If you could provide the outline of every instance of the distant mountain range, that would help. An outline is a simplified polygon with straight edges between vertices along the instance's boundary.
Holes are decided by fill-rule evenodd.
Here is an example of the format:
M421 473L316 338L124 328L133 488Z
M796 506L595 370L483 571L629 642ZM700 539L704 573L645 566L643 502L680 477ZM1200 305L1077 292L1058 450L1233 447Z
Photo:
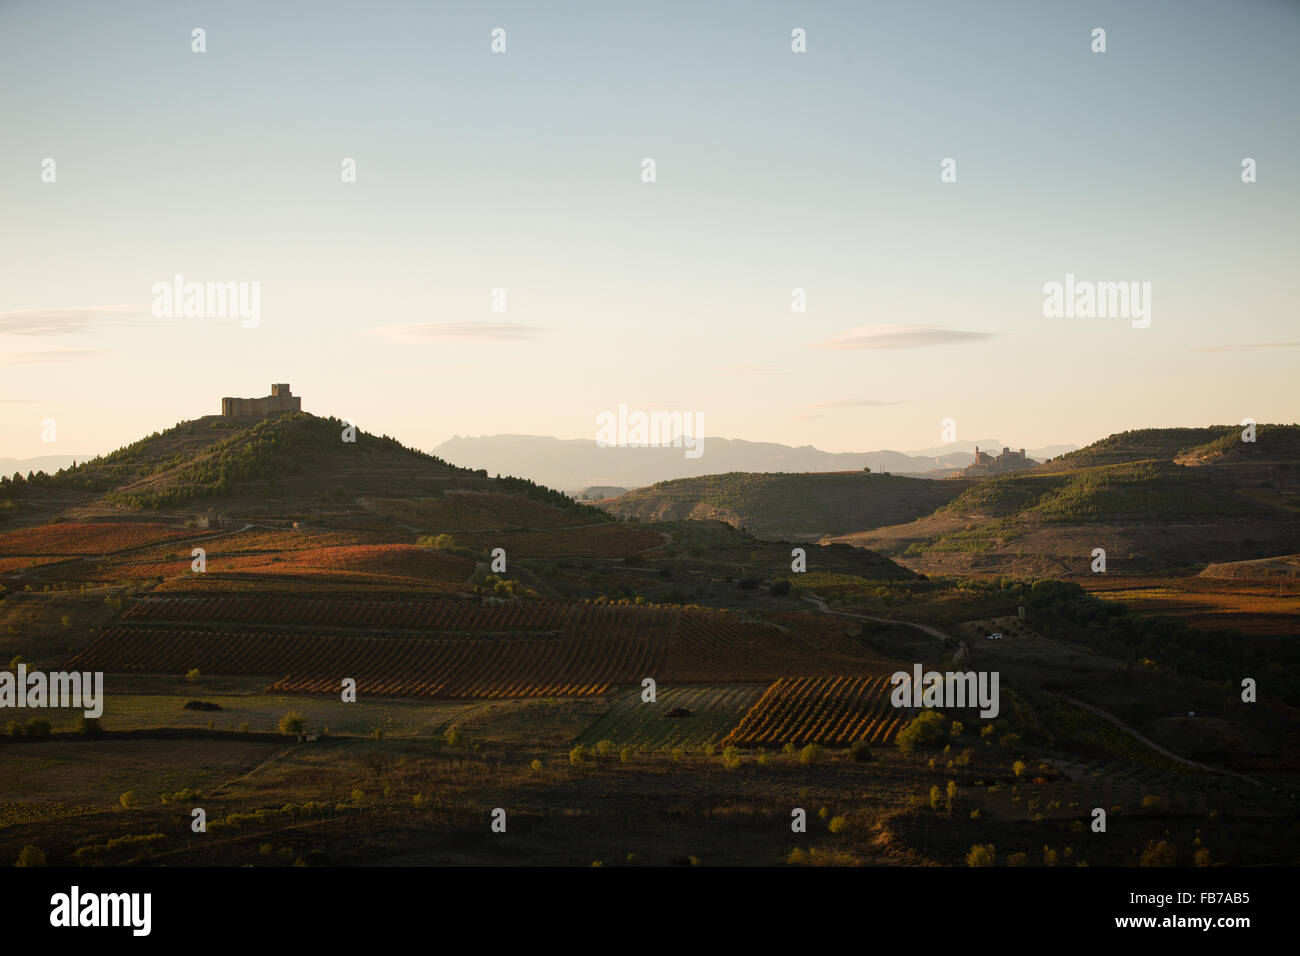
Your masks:
M572 494L593 486L637 488L668 480L729 472L780 473L859 471L865 466L875 472L934 477L944 476L973 463L975 447L1000 452L1004 444L995 438L982 439L909 452L886 450L852 453L828 453L810 445L794 446L706 436L701 443L703 454L696 458L686 458L685 449L672 447L649 448L599 447L594 440L507 434L477 437L456 436L434 448L432 453L454 464L487 469L488 473L520 476ZM1076 449L1075 445L1056 445L1027 450L1028 456L1042 460Z
M80 456L60 456L42 456L24 459L19 459L8 457L0 458L0 475L12 476L16 471L26 476L29 472L37 472L56 473L60 468L70 467L73 463L88 461L92 456L88 455Z

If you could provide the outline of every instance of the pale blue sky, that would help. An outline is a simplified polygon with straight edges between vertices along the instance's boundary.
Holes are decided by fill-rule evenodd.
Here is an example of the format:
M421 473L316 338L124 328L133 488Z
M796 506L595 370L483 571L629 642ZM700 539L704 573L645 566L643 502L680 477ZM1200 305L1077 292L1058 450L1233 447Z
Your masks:
M1015 446L1089 441L1129 427L1296 420L1300 284L1300 2L932 3L119 3L2 1L0 33L0 456L98 453L288 380L311 412L339 415L426 449L453 435L507 432L594 438L596 414L623 404L701 412L707 434L851 450L934 447L943 417L956 418L959 439L994 435ZM39 311L150 303L152 285L179 272L194 280L261 282L262 324ZM1152 282L1152 326L1134 330L1126 319L1044 319L1041 286L1070 272L1082 279ZM918 349L819 349L852 328L929 325L988 336ZM519 326L479 340L376 335L375 329L429 322ZM791 288L807 288L808 313L790 312ZM340 183L342 158L357 158L358 183ZM1240 182L1242 157L1258 160L1258 183ZM507 289L508 313L488 310L493 287ZM957 159L958 182L940 183L940 160ZM490 53L490 30L507 29L507 53ZM808 53L790 52L791 28L807 30ZM191 28L206 28L208 52L190 52ZM656 158L658 182L640 182L641 158ZM1106 28L1108 53L1091 53L1090 31ZM43 158L57 160L57 183L40 182ZM40 442L45 417L57 421L57 442Z

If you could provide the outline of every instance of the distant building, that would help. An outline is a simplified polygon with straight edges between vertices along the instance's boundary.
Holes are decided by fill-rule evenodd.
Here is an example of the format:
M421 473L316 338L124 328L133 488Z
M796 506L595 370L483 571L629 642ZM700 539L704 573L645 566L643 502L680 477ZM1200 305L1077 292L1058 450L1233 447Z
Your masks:
M978 477L1029 469L1039 462L1026 457L1025 449L1013 450L1005 446L1001 454L996 457L985 452L981 452L977 446L974 453L974 462L963 470L962 474L966 477Z
M271 396L250 399L227 397L222 398L222 417L266 417L291 412L301 411L301 397L291 395L289 383L278 383L271 386Z

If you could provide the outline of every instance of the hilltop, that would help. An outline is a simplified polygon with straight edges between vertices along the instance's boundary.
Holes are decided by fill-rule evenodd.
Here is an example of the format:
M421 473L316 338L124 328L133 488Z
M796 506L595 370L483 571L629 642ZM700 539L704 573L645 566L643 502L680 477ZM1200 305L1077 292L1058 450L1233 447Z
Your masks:
M801 541L906 522L928 514L962 492L970 483L958 480L939 481L902 476L851 472L792 474L759 474L735 472L663 482L597 503L616 517L642 520L667 521L690 519L718 519L763 537L778 537Z

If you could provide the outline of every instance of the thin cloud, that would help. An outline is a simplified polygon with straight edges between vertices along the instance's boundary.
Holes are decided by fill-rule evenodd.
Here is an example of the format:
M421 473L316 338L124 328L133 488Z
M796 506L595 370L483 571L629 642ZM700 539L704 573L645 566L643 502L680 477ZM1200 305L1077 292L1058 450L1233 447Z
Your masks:
M979 341L994 337L997 333L977 332L952 329L942 326L920 325L882 324L848 329L812 346L821 349L849 350L864 349L909 349Z
M814 403L803 406L810 409L831 408L877 407L898 405L903 403L899 401L874 400L868 399L844 399Z
M60 335L93 331L98 327L115 324L134 324L125 320L153 314L150 305L129 304L59 308L35 309L0 312L0 334L37 336Z
M18 399L0 399L0 404L8 405L19 404L30 405L39 404L36 400Z
M784 371L772 365L734 365L726 367L726 371L738 375L766 375L785 374Z
M1279 342L1251 343L1243 343L1199 348L1190 350L1196 352L1222 352L1255 349L1277 348L1300 347L1300 341L1281 341Z
M10 352L0 353L0 365L6 366L44 364L53 364L77 361L108 354L110 350L96 349L68 349L66 350L51 350L20 352Z
M525 341L535 339L540 331L539 327L507 323L467 322L430 322L392 325L368 329L364 334L383 338L389 341L410 344L418 344L436 341Z

